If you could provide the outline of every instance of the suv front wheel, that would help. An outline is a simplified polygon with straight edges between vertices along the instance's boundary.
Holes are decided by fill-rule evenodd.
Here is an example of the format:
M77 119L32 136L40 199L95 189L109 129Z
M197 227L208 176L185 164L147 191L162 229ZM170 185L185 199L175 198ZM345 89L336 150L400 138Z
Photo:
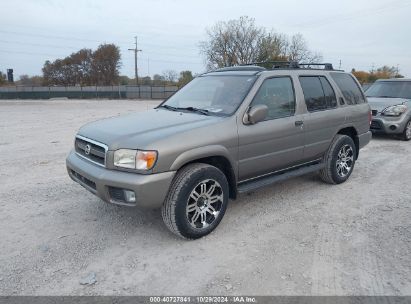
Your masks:
M187 165L187 166L178 171L171 186L162 208L162 217L167 227L175 234L181 237L189 239L196 239L207 235L217 227L224 215L228 204L229 188L227 180L224 174L216 167L200 163Z
M322 180L328 183L333 184L339 184L344 182L348 179L352 172L354 168L357 153L355 144L352 138L346 135L337 134L333 140L329 149L327 153L324 158L325 167L320 171L320 176Z
M410 119L407 123L402 135L402 139L405 141L407 141L411 140L411 121Z

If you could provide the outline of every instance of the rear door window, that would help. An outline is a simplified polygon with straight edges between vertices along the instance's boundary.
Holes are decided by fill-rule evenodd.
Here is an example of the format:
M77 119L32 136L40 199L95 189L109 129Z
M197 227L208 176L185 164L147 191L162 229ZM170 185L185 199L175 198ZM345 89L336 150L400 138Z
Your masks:
M322 76L300 76L300 81L303 91L308 112L312 112L319 111L337 107L336 95L334 91L330 84L326 78Z
M351 105L365 103L365 98L361 90L358 85L350 74L342 73L330 73L332 78L336 82L342 93L347 104Z

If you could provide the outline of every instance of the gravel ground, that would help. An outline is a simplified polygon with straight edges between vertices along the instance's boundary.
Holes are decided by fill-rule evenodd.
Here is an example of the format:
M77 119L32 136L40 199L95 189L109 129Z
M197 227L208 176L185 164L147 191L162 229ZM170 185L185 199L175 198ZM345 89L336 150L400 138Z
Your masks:
M216 295L220 294L275 295L411 295L411 143L378 136L362 151L350 180L342 185L333 186L322 183L316 174L295 178L246 195L241 195L237 201L232 201L221 224L211 235L196 241L184 241L173 236L163 224L159 210L142 210L106 204L70 180L66 173L65 158L72 146L76 129L87 122L132 111L143 111L155 105L159 101L61 100L44 101L0 101L0 295Z

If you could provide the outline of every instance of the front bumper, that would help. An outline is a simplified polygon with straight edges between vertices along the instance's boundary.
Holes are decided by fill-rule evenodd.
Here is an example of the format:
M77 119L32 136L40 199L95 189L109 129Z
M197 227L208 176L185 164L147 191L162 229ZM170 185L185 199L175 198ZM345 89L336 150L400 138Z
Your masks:
M69 176L76 182L103 200L110 203L131 206L138 206L156 208L161 206L167 194L175 173L175 171L144 175L107 169L94 164L80 157L72 150L66 160L66 164ZM122 189L134 191L136 198L136 202L132 204L126 202L118 199L118 196L113 195L112 189Z
M385 116L378 114L377 116L373 116L372 121L370 128L370 129L373 133L394 134L399 134L403 133L409 118L408 116L403 114L399 117Z

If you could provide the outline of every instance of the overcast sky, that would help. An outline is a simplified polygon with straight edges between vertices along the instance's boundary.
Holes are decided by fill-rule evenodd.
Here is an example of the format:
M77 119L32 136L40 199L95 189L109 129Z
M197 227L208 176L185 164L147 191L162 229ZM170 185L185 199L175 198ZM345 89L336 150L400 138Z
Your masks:
M205 38L205 30L218 21L238 18L245 15L255 18L256 24L289 35L300 33L305 37L311 50L321 52L325 62L332 62L337 68L341 59L343 69L367 70L384 65L399 66L400 72L411 78L411 0L351 0L337 1L313 0L309 1L295 0L282 1L264 0L241 1L237 0L204 0L200 1L188 0L119 0L113 1L95 0L16 0L10 1L0 0L0 70L5 72L7 68L14 68L16 80L19 75L26 74L33 75L40 74L44 61L62 58L84 47L94 49L101 43L115 43L120 47L122 55L121 75L134 76L134 54L126 49L133 47L134 36L138 35L139 47L144 51L139 54L139 75L161 73L165 70L191 70L196 73L204 71L204 59L199 53L198 43Z

